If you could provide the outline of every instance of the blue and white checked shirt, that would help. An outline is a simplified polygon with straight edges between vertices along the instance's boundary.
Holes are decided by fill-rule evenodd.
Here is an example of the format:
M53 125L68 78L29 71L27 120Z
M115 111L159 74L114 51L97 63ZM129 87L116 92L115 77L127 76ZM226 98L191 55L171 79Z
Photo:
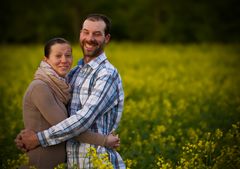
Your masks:
M96 146L84 143L81 143L71 138L78 135L84 131L89 130L103 134L108 135L111 131L116 129L120 121L122 115L124 99L124 95L120 76L115 68L110 63L107 59L106 55L103 53L85 65L82 59L79 61L77 66L69 73L69 79L73 90L72 93L72 99L69 105L69 109L70 117L56 125L42 132L38 132L37 135L41 145L44 147L57 144L67 140L67 146L68 166L70 169L73 165L77 165L80 168L92 168L89 157L86 157L88 147L94 146L96 149ZM121 156L114 150L98 146L96 151L99 153L108 153L110 161L111 161L115 169L126 168Z

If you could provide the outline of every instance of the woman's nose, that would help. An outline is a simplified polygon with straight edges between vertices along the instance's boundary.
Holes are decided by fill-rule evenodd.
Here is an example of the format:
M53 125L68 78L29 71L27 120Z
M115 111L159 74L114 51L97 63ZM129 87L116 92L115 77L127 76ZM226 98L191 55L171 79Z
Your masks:
M67 62L67 60L66 56L64 56L61 58L61 62Z

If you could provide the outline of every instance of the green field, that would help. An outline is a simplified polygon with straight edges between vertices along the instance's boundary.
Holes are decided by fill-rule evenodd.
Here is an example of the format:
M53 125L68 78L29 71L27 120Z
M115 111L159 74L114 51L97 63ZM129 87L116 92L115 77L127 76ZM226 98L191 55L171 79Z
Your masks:
M118 68L123 80L125 95L125 104L122 119L118 130L121 140L121 146L119 151L123 158L128 161L128 165L132 164L130 168L142 169L155 168L175 168L179 169L196 168L202 169L207 168L238 168L240 164L240 137L239 133L240 123L240 45L226 44L193 44L183 45L179 44L169 45L154 44L120 43L113 42L105 49L109 60ZM21 103L24 92L30 82L37 67L43 55L43 45L1 45L0 49L1 53L0 70L1 74L0 83L0 126L0 146L1 144L0 155L1 164L6 164L7 159L15 159L20 152L15 148L14 139L23 126ZM74 65L82 54L78 45L73 45Z

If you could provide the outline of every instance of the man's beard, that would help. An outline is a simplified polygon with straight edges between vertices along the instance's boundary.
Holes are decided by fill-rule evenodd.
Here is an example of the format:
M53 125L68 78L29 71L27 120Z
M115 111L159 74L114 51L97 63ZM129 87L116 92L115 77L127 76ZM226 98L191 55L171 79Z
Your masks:
M88 42L84 41L81 45L82 50L85 57L89 57L93 58L99 56L103 51L104 46L104 42L100 44L99 44L95 41L91 42ZM89 43L90 44L95 46L93 47L98 47L92 51L86 51L88 50L84 48L85 44L85 43Z

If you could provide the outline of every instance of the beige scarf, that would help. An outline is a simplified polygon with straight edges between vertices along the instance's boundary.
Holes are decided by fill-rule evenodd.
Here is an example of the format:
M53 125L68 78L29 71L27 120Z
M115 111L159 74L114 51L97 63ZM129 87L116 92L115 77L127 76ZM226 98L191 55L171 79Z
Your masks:
M40 65L34 76L34 79L38 79L43 81L47 83L57 97L58 98L66 105L71 97L70 90L71 92L71 88L70 85L67 84L66 79L59 76L46 61L41 61Z

